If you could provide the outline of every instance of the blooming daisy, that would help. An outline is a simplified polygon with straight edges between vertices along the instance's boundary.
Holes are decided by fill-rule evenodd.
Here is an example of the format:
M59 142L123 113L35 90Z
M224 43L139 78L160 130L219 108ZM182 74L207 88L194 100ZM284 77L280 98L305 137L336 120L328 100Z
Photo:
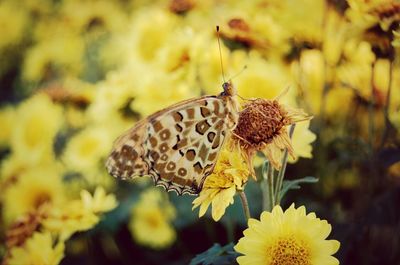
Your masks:
M227 207L234 202L233 198L237 191L242 191L250 173L240 153L234 150L232 152L225 148L221 153L215 168L212 174L206 178L202 190L197 198L193 202L193 209L194 209L200 206L199 217L203 216L211 203L212 207L212 217L216 222L222 217Z
M248 223L249 227L244 231L244 237L242 237L234 248L238 252L244 254L236 259L240 265L254 265L258 264L271 265L332 265L339 264L338 260L332 256L340 248L340 243L335 240L325 240L331 231L331 226L326 220L322 220L316 217L315 213L306 214L306 210L304 206L297 208L292 204L284 213L280 206L275 206L272 212L262 212L260 220L250 219Z

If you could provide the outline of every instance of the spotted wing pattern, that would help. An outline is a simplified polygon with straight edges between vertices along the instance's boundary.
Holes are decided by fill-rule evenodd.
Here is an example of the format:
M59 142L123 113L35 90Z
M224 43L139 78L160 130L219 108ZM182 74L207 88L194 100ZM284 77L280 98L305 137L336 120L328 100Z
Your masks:
M123 179L128 179L146 175L151 176L157 186L162 186L168 191L172 190L179 194L199 194L206 177L211 174L216 163L219 152L232 126L229 122L229 116L232 111L224 97L206 96L204 97L185 101L158 112L141 121L115 141L114 147L106 163L107 168L111 175Z

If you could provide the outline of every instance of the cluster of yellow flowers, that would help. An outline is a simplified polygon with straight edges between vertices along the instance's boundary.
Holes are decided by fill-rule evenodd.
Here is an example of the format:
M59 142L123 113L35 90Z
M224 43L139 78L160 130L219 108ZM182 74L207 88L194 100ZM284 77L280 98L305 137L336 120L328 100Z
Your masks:
M372 145L377 146L384 135L379 134L387 122L400 129L400 89L400 69L395 55L400 49L399 12L399 2L394 0L348 0L346 9L325 0L212 1L176 0L165 1L67 0L60 1L42 0L17 1L3 0L0 4L0 22L2 34L0 41L0 77L2 81L13 72L20 73L17 84L8 84L7 91L17 87L15 94L24 96L20 103L0 107L0 148L7 151L1 153L0 196L4 231L11 235L7 248L7 259L10 264L34 263L57 264L63 258L64 243L73 233L90 229L98 222L101 215L117 206L116 196L105 194L116 190L116 182L106 173L103 164L115 138L141 118L181 100L221 92L221 63L226 69L226 76L231 77L247 65L246 71L232 79L241 97L273 99L290 87L278 103L300 108L332 125L332 130L325 130L324 141L346 132L346 120L356 104L362 117L354 122L360 136L369 139L372 131L365 119L369 106L373 106L375 124ZM274 138L275 145L250 150L238 140L221 153L214 173L207 178L202 193L192 204L199 208L201 217L212 204L212 218L219 221L232 201L235 193L243 190L249 175L254 175L252 157L256 151L263 151L276 168L280 167L274 148L281 152L287 148L292 156L288 161L294 163L298 157L312 158L312 144L317 137L310 129L309 117L288 119L295 109L286 108L288 121L284 126L303 120L298 124L290 142L285 128L280 139ZM278 255L288 249L280 249L272 240L278 239L295 245L306 257L297 264L320 264L324 257L314 256L323 251L330 259L323 264L338 264L331 256L338 248L336 241L304 247L316 226L320 230L321 240L325 239L331 229L312 214L306 215L302 206L296 210L292 207L284 213L277 207L271 214L263 213L260 221L249 221L249 227L262 235L279 230L260 244ZM177 237L171 223L176 215L174 207L154 190L142 194L138 202L133 205L129 228L137 243L159 249L170 246ZM239 264L259 264L250 257L257 247L250 251L244 246L250 230L235 248L251 258L238 258ZM287 236L303 221L307 224L301 235L292 238ZM220 25L222 42L220 57L214 26ZM248 155L244 159L230 148L240 148ZM272 259L262 259L264 264L281 264ZM277 234L280 230L278 221L284 223L283 234Z

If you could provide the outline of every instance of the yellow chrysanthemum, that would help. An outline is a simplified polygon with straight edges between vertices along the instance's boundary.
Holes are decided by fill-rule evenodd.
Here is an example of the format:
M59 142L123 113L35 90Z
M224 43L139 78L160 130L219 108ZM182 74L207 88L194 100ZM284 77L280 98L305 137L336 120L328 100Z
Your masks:
M324 33L323 48L323 52L326 63L331 66L335 66L339 62L344 43L347 37L349 30L349 25L343 17L337 12L332 8L327 9L327 14L325 24L326 22Z
M93 101L89 106L86 112L87 113L88 121L96 124L107 125L105 129L110 132L116 137L120 132L125 130L132 126L132 119L128 119L123 115L125 115L124 111L129 108L129 103L136 97L137 93L136 89L137 83L135 80L139 79L140 75L144 74L137 65L126 70L122 70L108 75L107 80L96 85L96 92Z
M14 155L23 158L29 164L37 164L43 161L48 161L54 159L53 146L55 136L62 126L63 120L62 110L61 107L55 104L44 94L38 94L26 100L18 107L16 117L19 122L14 122L11 139L11 149Z
M316 137L316 136L309 128L310 122L309 120L303 122L297 123L292 137L292 145L294 152L296 158L300 157L307 158L312 158L312 147L311 143L315 141ZM293 161L290 157L289 160L293 162L297 160L296 159L294 160Z
M142 193L139 201L132 209L132 215L129 224L129 228L133 237L138 243L155 249L159 249L168 247L176 240L176 233L173 227L170 223L175 218L176 214L175 209L171 203L162 196L167 196L159 190L153 188Z
M232 62L236 65L238 70L246 64L247 68L245 72L235 78L235 83L237 87L239 95L245 98L272 98L276 97L281 93L282 89L293 85L295 81L290 78L289 69L284 66L280 61L267 61L257 52L250 52L248 56L246 56L244 51L236 51L233 55ZM283 100L286 104L293 104L295 97L295 89L290 89Z
M268 5L267 14L271 15L277 23L281 25L284 30L289 32L295 42L315 43L321 40L323 19L324 9L326 4L325 1L319 0L302 0L298 1L288 0L282 1L271 1ZM307 9L307 13L303 12Z
M368 98L371 90L370 88L371 80L372 69L372 65L375 60L375 56L373 52L370 44L366 42L359 42L352 40L354 41L348 41L344 46L343 55L346 59L344 63L340 64L336 69L337 77L341 83L347 86L357 90L363 97Z
M312 49L310 50L306 50L301 53L300 58L298 62L293 63L293 68L294 74L299 82L300 88L305 97L306 103L309 109L314 113L319 113L321 107L322 95L324 88L325 82L327 82L326 78L324 58L322 52L316 49Z
M63 155L63 160L69 170L84 173L89 170L96 169L101 165L100 159L106 156L110 149L113 140L112 139L107 131L102 128L90 127L81 131L73 137L68 143L66 147L65 151Z
M200 206L199 217L203 216L206 212L211 203L212 206L212 217L216 222L222 217L227 207L234 202L233 198L237 190L242 191L250 173L250 172L239 151L237 150L230 151L227 149L221 150L218 161L212 174L206 178L202 190L197 198L193 202L193 209L194 209Z
M362 0L347 0L349 7L346 11L346 17L352 22L353 26L363 29L371 28L374 25L379 23L380 27L385 31L387 31L392 23L400 20L398 9L399 5L398 1L394 0L368 0L370 1Z
M148 77L141 85L136 98L132 102L131 107L134 111L146 116L162 108L166 107L182 100L195 97L199 95L199 91L197 91L192 88L178 76L171 74L159 73Z
M78 32L82 32L89 31L96 26L100 28L104 31L110 31L112 32L117 31L124 26L124 21L125 15L120 7L117 2L111 1L86 1L68 0L64 1L61 9L61 14L69 21L72 28L73 28ZM76 12L77 9L80 12Z
M272 212L262 212L260 220L250 219L248 223L249 227L244 231L244 237L240 239L234 249L238 252L244 255L237 258L239 265L270 265L322 265L332 265L339 264L338 260L332 256L339 249L340 243L335 240L326 240L331 230L331 225L325 220L321 220L313 213L306 214L306 208L302 206L296 209L293 205L284 212L280 206L275 206Z
M62 239L66 240L75 232L88 230L96 225L100 220L100 214L111 210L115 208L117 204L114 194L106 195L103 188L100 187L95 190L93 197L88 191L84 190L80 193L82 198L68 201L59 207L54 207L50 210L43 223L44 228L54 233L59 234Z
M10 222L23 215L45 204L55 205L58 206L63 202L65 197L61 177L60 171L55 165L42 165L41 167L37 167L27 170L18 176L17 183L11 186L5 191L3 204L4 208L3 214L4 214L5 223L9 224Z
M100 213L109 211L113 209L117 206L117 202L115 197L113 194L107 195L103 187L99 186L100 187L97 187L93 195L93 196L87 191L82 189L81 194L81 198L84 208L94 213Z
M128 40L133 44L130 48L133 57L142 61L148 63L155 59L160 48L165 44L169 34L172 32L178 21L176 17L171 13L159 8L141 8L135 15L129 35L132 40ZM160 25L154 28L154 24Z
M55 32L47 32L50 37L41 39L38 43L27 50L23 67L22 77L28 81L40 81L54 78L59 75L70 75L77 76L82 70L84 66L82 62L82 58L84 51L84 40L81 38L74 32L67 28L68 26L64 22L54 21L43 21L44 27L49 27L49 24L56 24L60 27L53 27Z
M10 253L10 257L6 259L6 264L13 265L36 265L40 264L45 265L55 265L59 264L64 256L64 252L65 246L63 241L54 242L50 233L46 232L43 233L35 232L31 238L27 240L23 246L13 248Z
M12 1L2 1L0 4L0 23L3 37L0 40L0 53L5 48L10 45L17 45L22 39L24 35L24 30L29 21L29 16L26 10L20 7L19 5Z

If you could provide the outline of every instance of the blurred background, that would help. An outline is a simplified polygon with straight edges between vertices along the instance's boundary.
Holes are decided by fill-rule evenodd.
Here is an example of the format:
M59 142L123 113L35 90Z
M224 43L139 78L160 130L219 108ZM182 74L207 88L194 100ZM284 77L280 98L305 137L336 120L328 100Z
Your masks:
M400 73L399 60L400 38L400 0L307 0L211 1L179 0L157 1L135 0L0 0L0 154L0 256L5 264L104 264L187 264L198 254L218 243L222 245L237 241L246 225L239 200L229 207L220 222L214 222L209 215L198 219L198 210L191 210L194 197L169 195L146 178L121 182L109 176L103 165L115 138L143 117L181 100L221 92L222 76L215 26L220 25L222 61L227 79L247 67L233 82L242 97L273 99L289 86L289 92L282 98L283 102L312 114L314 119L296 127L293 143L299 158L288 165L286 179L316 176L320 181L290 192L283 203L284 208L294 202L332 224L331 238L339 240L342 244L336 256L343 264L400 264ZM261 211L261 192L258 184L250 180L245 190L249 200L252 216L258 218Z

